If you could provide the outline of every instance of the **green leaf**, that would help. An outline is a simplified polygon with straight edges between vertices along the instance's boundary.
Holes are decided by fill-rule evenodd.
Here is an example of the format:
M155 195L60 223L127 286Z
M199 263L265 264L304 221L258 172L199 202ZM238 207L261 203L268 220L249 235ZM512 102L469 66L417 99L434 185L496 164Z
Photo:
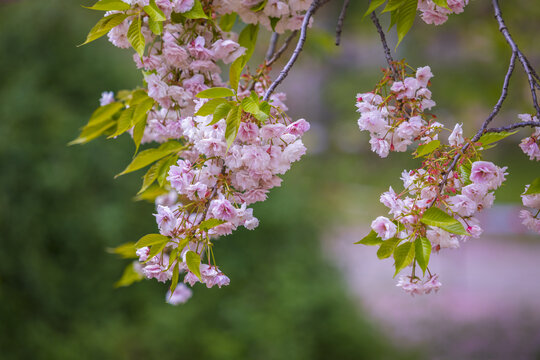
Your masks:
M231 88L235 91L237 91L241 74L246 62L243 55L242 57L237 58L231 65L229 72L229 80Z
M512 131L514 132L510 132L490 133L486 133L481 136L477 142L483 144L481 145L486 145L494 143L499 141L518 132L519 131Z
M159 234L147 234L138 240L134 245L136 249L140 249L141 248L165 243L165 244L169 241L169 237Z
M227 126L225 132L225 136L227 143L227 149L229 149L235 139L241 122L242 110L238 107L232 108L227 117Z
M398 46L408 32L412 26L416 17L416 15L418 4L418 0L405 0L404 5L399 8L399 13L396 26L397 27L398 41L396 47Z
M274 31L277 29L275 29L277 24L280 20L280 18L278 17L270 17L270 22L272 31L276 32Z
M166 18L164 14L160 8L156 5L155 0L150 0L149 5L143 7L144 10L153 21L158 22L162 22L166 20Z
M134 91L131 91L128 97L130 107L133 107L148 99L151 99L144 90L139 89Z
M169 241L161 243L153 245L152 245L148 254L148 257L146 261L143 262L145 263L149 261L153 259L152 258L162 253L168 242Z
M164 161L161 166L158 173L157 179L160 186L163 187L167 177L170 167L176 164L179 157L175 154L166 159L165 157Z
M145 40L141 30L142 28L142 22L140 17L133 18L133 20L129 28L127 33L127 37L134 50L138 53L141 58L144 54L145 44Z
M94 125L111 119L118 111L124 107L123 103L118 102L114 102L107 105L99 107L92 115L87 125Z
M162 159L151 166L147 172L143 177L143 183L141 188L138 192L137 194L141 194L142 193L150 187L157 178L158 177L158 173L165 159Z
M447 2L447 0L433 0L433 4L434 3L438 6L448 9L449 9Z
M242 65L242 69L251 57L254 51L257 39L259 29L258 25L249 24L242 30L239 36L238 42L240 46L246 48L246 52L242 58L243 60Z
M409 0L389 0L386 6L382 11L383 13L388 12L394 11L398 9L404 5Z
M531 195L540 193L540 177L535 179L534 179L527 190L523 195Z
M130 5L122 1L118 0L100 0L92 6L89 7L83 6L85 8L94 10L111 11L124 11L130 9Z
M195 114L195 115L200 116L207 116L213 114L217 107L219 105L227 102L228 101L222 98L215 98L217 99L212 99L208 101L204 104L201 107Z
M411 242L406 242L396 248L393 255L394 257L396 271L395 272L394 277L404 268L408 266L414 260L415 252L415 248Z
M233 13L229 14L225 14L221 16L219 23L219 27L225 32L230 32L232 29L235 23L237 18L237 14L236 13Z
M114 248L107 248L108 253L120 255L123 258L139 258L136 254L136 249L133 242L129 242Z
M155 101L155 100L149 97L141 102L136 106L132 120L132 126L136 125L138 123L143 120L146 121L148 112L153 108Z
M181 14L184 17L188 19L209 19L209 18L205 13L199 0L195 0L193 8L190 10Z
M68 145L83 144L88 142L98 137L114 126L115 123L112 118L102 122L96 124L90 125L85 126L81 132L78 138L68 143Z
M397 245L401 240L402 239L396 238L392 238L390 239L382 242L382 243L380 247L377 252L377 258L382 259L390 257L394 251Z
M223 87L216 87L208 89L207 89L200 92L196 95L196 97L201 98L222 98L232 96L236 95L235 94L231 89Z
M200 256L196 253L192 251L188 251L186 254L186 262L188 269L200 279L201 279L200 268L201 261Z
M144 200L154 203L156 198L159 196L169 193L169 191L160 187L158 184L154 184L150 186L145 191L139 194L135 197L134 198L135 201L139 201Z
M122 134L128 130L133 126L132 121L134 110L133 108L128 108L123 111L120 116L117 122L117 127L116 131L112 134L108 136L108 139L114 138Z
M84 45L93 41L108 33L111 29L121 24L129 15L121 13L115 13L117 14L112 14L105 17L99 20L98 22L90 31L85 42L79 45L80 46Z
M414 157L416 158L430 154L434 151L439 148L441 144L440 140L434 140L426 144L419 145L416 150L416 154L418 154Z
M152 18L149 18L148 21L148 26L152 33L158 36L162 34L163 32L163 22L154 21Z
M218 105L215 110L213 116L213 120L207 125L212 125L216 123L227 116L231 110L232 109L232 105L228 103L224 103L219 105Z
M265 7L268 1L269 0L266 0L262 1L258 4L257 4L250 8L250 10L254 12L258 12L262 11Z
M138 154L133 160L126 168L126 169L117 175L116 177L135 171L144 167L154 162L174 153L178 153L180 151L185 148L185 146L175 141L170 141L163 144L158 148L156 148L145 150Z
M172 279L171 280L171 284L170 288L171 296L172 297L175 290L177 286L179 277L179 266L178 262L177 262L173 269Z
M204 221L203 221L199 224L199 228L203 231L207 231L226 222L226 221L213 218L212 219L208 219Z
M260 112L260 109L258 103L254 101L252 97L247 97L243 99L242 98L241 105L243 109L243 110L247 112L252 114L256 114Z
M133 140L136 147L135 153L137 153L140 146L146 125L146 121L143 121L136 124L133 131Z
M371 230L369 234L359 241L354 243L355 244L361 244L369 246L380 245L383 243L383 240L379 238L374 230Z
M425 211L420 221L427 225L438 227L452 233L460 235L470 235L464 228L462 224L457 220L442 210L436 207L431 207Z
M143 276L135 270L134 265L136 263L130 263L125 269L122 276L121 277L114 285L115 288L128 286L135 282L141 281L143 278Z
M471 171L471 165L467 163L463 163L458 169L460 176L461 179L464 183L464 185L468 185L468 184L472 183L470 179Z
M370 15L370 14L383 4L386 0L372 0L369 5L368 9L365 13L363 17Z
M415 250L415 257L418 264L422 270L424 275L428 265L432 248L430 241L425 237L417 237L414 242Z

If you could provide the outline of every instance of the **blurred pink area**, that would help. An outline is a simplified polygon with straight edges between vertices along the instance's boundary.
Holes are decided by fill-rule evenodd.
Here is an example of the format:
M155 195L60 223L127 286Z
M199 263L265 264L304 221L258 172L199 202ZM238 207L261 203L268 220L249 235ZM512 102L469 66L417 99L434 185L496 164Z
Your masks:
M329 237L325 244L327 252L341 269L350 290L358 300L359 306L367 313L400 345L419 346L426 349L430 359L540 359L540 237L526 233L518 218L519 206L498 206L485 212L481 220L486 230L480 239L474 239L462 244L459 249L442 251L438 254L432 254L430 265L431 272L439 274L443 286L437 294L412 297L395 286L397 280L393 278L393 259L379 260L376 256L377 248L351 244L369 233L368 226L344 229L335 236ZM406 274L412 271L408 268L401 272Z

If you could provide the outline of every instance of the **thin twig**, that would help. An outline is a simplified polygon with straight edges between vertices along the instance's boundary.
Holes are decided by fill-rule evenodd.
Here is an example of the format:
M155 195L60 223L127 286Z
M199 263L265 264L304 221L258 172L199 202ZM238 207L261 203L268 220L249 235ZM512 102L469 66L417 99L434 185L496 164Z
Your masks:
M385 34L383 30L375 13L376 12L372 12L370 18L371 16L372 21L376 28L379 34L381 42L383 46L385 54L385 57L388 64L392 70L394 75L394 78L397 78L398 74L397 73L394 65L394 61L392 57L390 49L388 46Z
M279 84L285 79L298 57L303 48L307 35L307 28L309 24L311 18L316 11L324 4L330 0L314 0L305 14L301 28L300 36L296 47L291 57L288 62L285 66L281 71L279 75L270 86L265 94L263 98L264 101L267 101L272 93L273 93Z
M540 127L540 120L538 121L531 121L516 123L506 126L495 128L490 128L485 131L486 133L497 132L509 131L515 129L525 127Z
M296 36L298 32L299 31L295 30L289 35L283 44L273 56L273 57L266 61L266 67L271 66L274 62L278 60L281 55L285 52L291 42Z
M267 61L272 58L273 55L275 51L278 39L279 39L279 34L275 32L273 32L271 36L271 37L268 49L265 57L266 61Z
M338 20L336 30L336 38L335 45L339 47L341 40L341 34L343 29L344 21L346 14L347 9L350 2L350 0L344 0L344 1Z

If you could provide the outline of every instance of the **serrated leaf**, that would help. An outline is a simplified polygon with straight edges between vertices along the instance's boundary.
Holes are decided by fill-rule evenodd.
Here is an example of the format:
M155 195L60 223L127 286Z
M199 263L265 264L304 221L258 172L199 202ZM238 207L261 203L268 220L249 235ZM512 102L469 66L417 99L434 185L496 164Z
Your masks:
M154 184L150 186L145 191L139 194L135 197L134 198L135 201L139 201L144 200L154 203L157 197L168 193L169 191L160 187L158 184Z
M241 122L242 110L238 107L233 107L230 111L227 117L227 126L225 132L225 136L227 143L227 149L229 149L236 137Z
M112 128L116 123L111 119L96 124L90 125L85 126L81 132L78 138L68 143L69 146L77 144L83 144L88 142L98 137L103 134L108 130Z
M432 248L430 241L425 237L417 237L414 242L415 250L415 257L418 264L422 270L424 275L428 265Z
M127 33L127 37L129 42L133 48L139 55L141 57L143 56L145 47L145 41L144 37L142 33L142 22L140 17L135 17L132 21L129 28Z
M162 163L157 176L158 184L162 187L163 187L167 177L170 167L176 164L178 159L178 155L173 155L168 158L165 158L163 163Z
M196 95L196 97L201 98L222 98L232 96L236 95L235 94L231 89L223 87L216 87L208 89L207 89L200 92Z
M152 33L158 36L162 34L163 32L163 22L159 21L155 21L151 18L149 18L148 21L148 26Z
M125 269L121 277L114 285L115 288L128 286L135 282L141 281L144 277L136 271L134 267L135 263L130 263Z
M540 177L533 180L530 185L526 192L523 193L523 195L530 195L539 194L540 192Z
M430 154L438 148L439 148L441 144L440 140L434 140L426 144L419 145L416 150L416 154L415 158Z
M171 280L171 284L170 288L171 296L171 298L177 286L179 277L179 265L177 262L173 269L173 272Z
M123 258L139 258L136 254L136 249L133 242L129 242L114 248L107 248L108 253L120 255Z
M132 121L134 110L133 108L128 108L123 111L120 116L117 122L117 128L115 132L109 136L108 135L108 139L114 138L122 134L128 130L133 126Z
M427 225L438 227L452 233L460 235L470 235L464 228L462 224L457 220L442 210L436 207L431 207L425 211L420 221Z
M167 246L168 242L169 241L161 243L153 245L152 245L148 254L148 257L146 261L143 262L145 263L149 262L153 258L158 255L162 253L165 247Z
M246 52L242 58L243 59L242 64L242 69L251 57L254 51L258 35L259 28L258 25L249 24L242 30L239 36L238 42L240 46L246 48Z
M158 148L156 148L145 150L138 154L133 160L126 168L126 169L117 175L116 177L135 171L144 167L171 154L176 153L180 151L185 148L185 146L175 141L170 141L163 144Z
M225 14L221 16L219 23L219 27L225 32L230 32L232 29L235 23L237 18L237 14L233 12L234 13L229 14Z
M380 245L383 243L383 240L378 237L375 231L371 230L369 234L359 241L358 241L353 244L361 244L369 246Z
M188 19L209 19L209 18L205 13L199 0L195 0L193 8L190 10L181 14L184 17Z
M162 10L156 5L155 0L150 0L149 5L143 7L144 10L153 21L158 22L162 22L166 20L166 18Z
M448 9L450 9L447 3L447 0L432 0L435 5Z
M405 4L407 0L389 0L382 12L384 13L387 12L392 12L398 9L404 5L406 5Z
M200 256L196 253L192 251L188 251L186 254L186 262L188 269L200 279L201 279L200 268L201 261Z
M146 125L146 121L143 121L138 123L134 126L133 135L133 140L136 147L135 154L137 153L141 143Z
M383 4L384 4L386 0L372 0L369 4L368 10L367 10L363 16L364 17L368 16L369 15L379 7Z
M395 267L396 271L395 272L394 277L404 268L408 266L414 260L415 252L415 248L411 242L406 242L398 247L397 246L393 254L395 263Z
M401 239L397 238L392 238L390 239L382 242L382 243L377 252L377 258L382 259L390 257L394 251L394 250Z
M134 107L144 101L150 98L144 90L139 89L131 92L130 92L127 100L130 107Z
M470 179L471 171L471 165L467 163L463 163L458 169L460 175L460 179L464 182L464 185L468 185L468 184L472 183Z
M398 37L398 41L396 47L398 46L413 25L416 15L418 4L418 0L405 0L404 5L399 8L399 13L396 24L397 31Z
M158 244L166 243L169 241L169 237L159 234L147 234L138 240L134 245L136 249L139 249L145 247L152 246Z
M243 70L244 66L247 61L244 61L243 56L237 58L231 65L229 72L229 80L231 88L235 91L237 91L242 70Z
M88 7L86 6L82 6L85 8L94 10L109 11L124 11L130 9L130 5L122 1L118 0L100 0L92 6Z
M159 170L161 168L162 162L166 159L162 159L151 166L147 172L143 177L143 183L141 188L138 192L137 194L141 194L142 193L150 187L156 179L157 179Z
M212 121L207 125L212 125L216 123L227 116L231 110L232 109L232 105L228 103L224 103L217 106L214 112Z
M490 133L486 133L481 136L477 142L480 143L485 146L486 145L494 143L499 141L518 132L519 131L512 131L514 132L510 132Z
M203 231L207 231L226 222L226 221L213 218L212 219L208 219L204 221L203 221L199 224L199 228Z
M213 114L217 107L219 105L227 102L228 101L222 98L215 98L217 99L212 99L208 101L204 104L201 107L195 114L195 115L200 116L207 116Z
M243 110L247 112L252 114L256 114L260 112L260 109L258 103L254 101L252 97L247 97L243 99L242 98L241 105Z
M99 20L98 22L90 31L85 42L79 45L80 46L84 45L93 41L108 33L112 29L117 26L121 24L129 15L121 13L115 13L117 14L112 14L105 17Z
M155 100L149 97L148 98L139 103L135 108L132 120L132 126L136 125L138 123L143 120L146 121L147 116L148 112L152 109L155 103Z
M103 122L103 121L110 120L118 111L124 107L123 103L114 102L107 105L102 106L95 110L90 119L87 125L92 125Z

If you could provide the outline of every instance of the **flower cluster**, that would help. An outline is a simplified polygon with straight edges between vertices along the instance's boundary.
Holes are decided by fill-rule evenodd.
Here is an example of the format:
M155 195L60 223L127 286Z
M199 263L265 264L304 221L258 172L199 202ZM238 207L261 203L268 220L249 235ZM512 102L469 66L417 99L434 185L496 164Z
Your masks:
M531 209L531 211L527 210L522 210L520 213L520 217L522 220L523 225L524 225L533 232L540 233L540 217L539 219L540 211L540 193L532 194L526 194L528 189L529 189L530 185L526 185L525 190L525 194L521 195L522 199L523 205Z
M214 2L218 13L222 14L237 13L244 23L255 24L259 23L269 30L279 33L283 33L287 30L296 30L300 29L304 18L304 14L311 4L312 0L219 0Z
M528 156L530 160L540 161L540 149L539 145L540 139L540 127L536 127L531 136L523 139L519 145L522 151ZM529 114L521 114L517 117L522 121L526 122L535 121L540 121L537 117Z
M384 70L384 76L373 92L357 94L356 108L361 115L358 121L359 129L370 132L370 138L371 149L383 158L387 157L390 151L404 152L415 141L429 142L437 139L441 124L433 120L433 117L424 111L430 109L436 104L431 98L431 92L427 87L433 75L429 66L417 68L415 76L407 76L405 63L396 63L395 70L389 69Z
M430 294L433 290L433 292L437 292L442 285L438 279L438 275L434 275L423 281L418 278L406 276L400 276L396 285L397 287L401 287L403 290L412 295L417 295Z
M421 13L421 17L425 23L430 24L440 25L444 23L448 20L448 15L453 14L458 14L463 12L466 5L468 4L469 0L447 0L448 7L443 7L436 5L434 1L430 0L420 0L418 3L418 9Z

